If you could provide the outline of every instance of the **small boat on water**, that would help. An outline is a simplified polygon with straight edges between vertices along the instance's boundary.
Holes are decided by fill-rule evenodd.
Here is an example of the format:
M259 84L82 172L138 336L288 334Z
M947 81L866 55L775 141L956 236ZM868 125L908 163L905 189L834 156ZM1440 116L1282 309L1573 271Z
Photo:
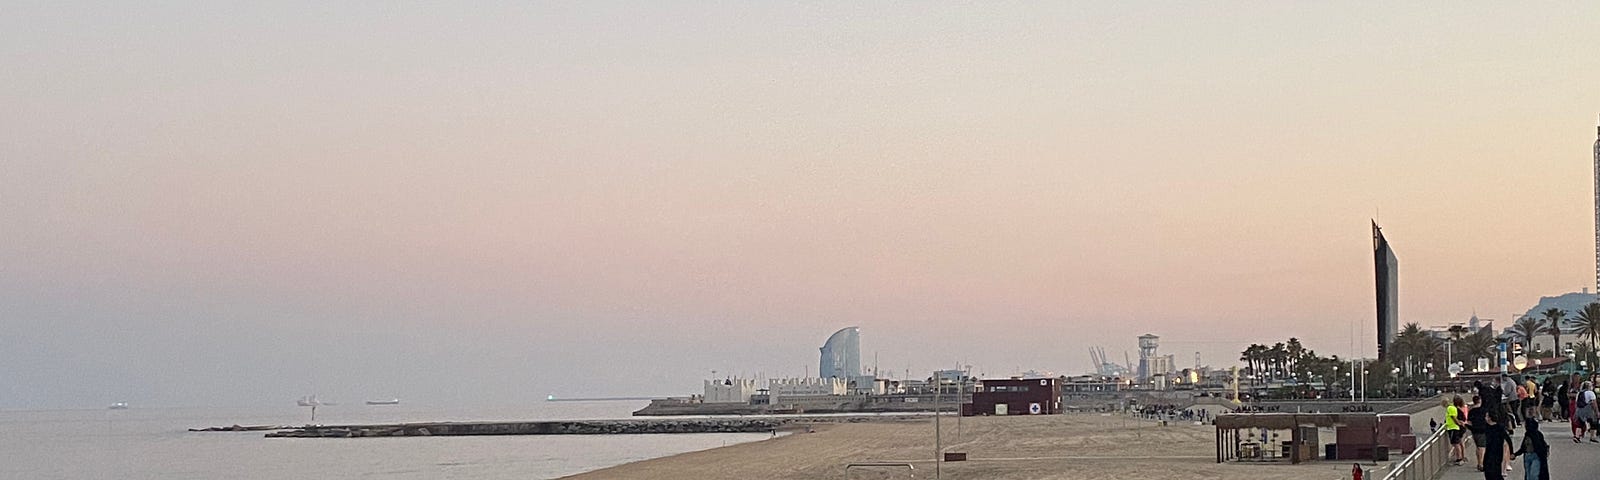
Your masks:
M124 402L117 402L110 405L107 409L114 410L124 410L129 408L128 403Z
M388 400L371 400L364 402L368 405L398 405L401 401L398 399L390 399Z
M325 404L317 400L315 395L311 395L302 397L296 401L298 406L307 407L322 405Z

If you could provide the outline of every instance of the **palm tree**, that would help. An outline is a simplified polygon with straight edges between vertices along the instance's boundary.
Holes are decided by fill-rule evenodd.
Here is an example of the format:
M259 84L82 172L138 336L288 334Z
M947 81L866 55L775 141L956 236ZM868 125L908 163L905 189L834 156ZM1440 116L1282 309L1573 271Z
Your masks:
M1339 385L1344 381L1344 377L1340 375L1341 370L1346 362L1337 355L1334 355L1324 361L1322 366L1324 370L1325 386L1330 398L1336 396L1334 393L1334 386Z
M1579 338L1587 338L1589 342L1590 352L1595 352L1597 343L1597 337L1600 337L1600 303L1591 303L1584 306L1577 314L1574 320L1575 333L1579 334Z
M1299 357L1293 361L1293 374L1297 381L1308 385L1313 381L1312 378L1315 374L1319 358L1314 350L1305 349L1300 345L1302 350ZM1291 339L1291 345L1297 345L1297 339Z
M1286 351L1288 358L1288 364L1287 369L1291 372L1295 372L1301 360L1306 355L1306 350L1297 338L1291 337L1286 346Z
M1431 335L1424 338L1424 352L1426 352L1423 358L1425 363L1432 363L1436 365L1435 369L1431 370L1430 374L1435 373L1441 369L1446 368L1444 365L1448 357L1446 351L1446 345L1444 341Z
M1427 340L1431 337L1415 321L1407 324L1397 333L1392 349L1388 358L1409 364L1418 361L1428 354L1428 347ZM1414 371L1408 369L1405 371Z
M1287 357L1285 343L1279 342L1272 346L1268 353L1268 357L1273 365L1269 367L1274 379L1278 379L1281 375L1284 364Z
M1537 335L1543 331L1543 322L1533 317L1524 316L1519 318L1510 330L1523 340L1522 342L1527 349L1531 350L1533 337Z
M1252 343L1242 353L1240 360L1247 363L1247 368L1253 377L1259 376L1260 369L1257 365L1262 361L1262 354L1266 348L1261 345Z
M1544 332L1549 333L1553 336L1554 344L1554 350L1558 352L1562 352L1564 348L1561 339L1563 329L1561 324L1567 312L1558 308L1551 308L1542 312L1547 322Z
M1480 329L1478 332L1463 338L1455 343L1457 350L1456 355L1464 361L1474 361L1479 358L1494 358L1498 343L1489 329Z

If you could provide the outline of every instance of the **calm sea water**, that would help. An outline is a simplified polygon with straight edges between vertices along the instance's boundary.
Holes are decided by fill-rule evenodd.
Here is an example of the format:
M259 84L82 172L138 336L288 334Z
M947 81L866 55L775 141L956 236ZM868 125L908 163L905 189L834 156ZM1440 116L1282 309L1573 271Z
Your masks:
M273 408L135 408L124 410L0 411L0 478L55 479L264 479L305 478L393 479L507 479L552 478L645 459L769 438L769 434L705 434L679 435L440 437L329 439L268 439L260 432L186 432L189 427L265 424L303 424L309 422L308 409L292 406ZM317 422L322 424L434 421L591 419L624 418L647 402L545 402L519 407L469 409L403 405L387 406L342 405L319 408Z

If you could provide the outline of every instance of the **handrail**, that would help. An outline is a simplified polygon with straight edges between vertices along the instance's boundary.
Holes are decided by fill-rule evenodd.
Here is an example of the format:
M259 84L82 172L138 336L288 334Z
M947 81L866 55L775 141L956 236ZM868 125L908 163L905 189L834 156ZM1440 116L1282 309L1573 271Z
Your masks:
M915 478L915 467L910 463L880 462L863 462L861 463L851 463L846 465L845 470L845 476L848 480L851 468L862 467L900 467L907 468L911 473L911 478Z
M1389 472L1381 480L1424 480L1431 479L1447 463L1448 447L1448 442L1441 442L1447 435L1447 429L1440 428L1431 435L1408 456L1392 465Z

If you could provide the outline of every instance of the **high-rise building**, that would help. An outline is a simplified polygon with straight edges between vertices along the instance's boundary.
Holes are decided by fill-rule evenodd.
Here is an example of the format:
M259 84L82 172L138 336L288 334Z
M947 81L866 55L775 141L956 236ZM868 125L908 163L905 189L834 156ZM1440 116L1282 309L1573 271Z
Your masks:
M1383 235L1379 226L1373 220L1372 227L1375 266L1376 292L1377 353L1379 359L1384 359L1398 332L1398 261L1393 251Z
M1595 218L1596 288L1596 292L1600 294L1600 124L1597 124L1597 138L1593 148L1593 155L1595 174Z
M1146 334L1138 337L1138 343L1140 354L1140 358L1137 372L1137 380L1142 381L1147 380L1150 376L1165 372L1153 370L1152 366L1153 358L1157 356L1159 336L1151 334Z
M848 327L838 331L831 335L820 349L820 355L819 378L838 378L848 380L861 376L859 327Z

